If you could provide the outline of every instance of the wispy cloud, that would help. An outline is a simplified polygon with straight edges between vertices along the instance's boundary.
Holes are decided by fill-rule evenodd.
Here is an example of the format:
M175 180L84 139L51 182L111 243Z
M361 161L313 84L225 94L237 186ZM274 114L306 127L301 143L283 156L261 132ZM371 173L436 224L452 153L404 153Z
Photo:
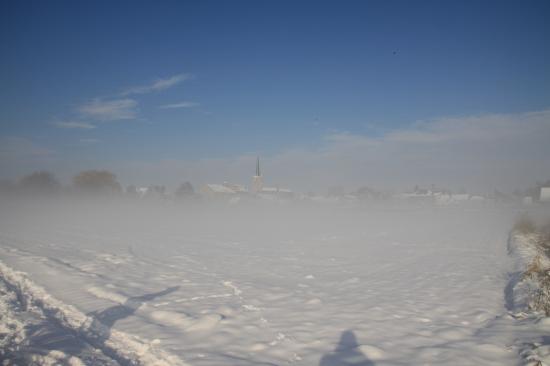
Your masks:
M184 81L191 79L193 76L190 74L179 74L166 78L162 79L158 79L147 85L138 86L129 88L123 91L120 95L125 96L136 94L144 94L148 93L161 91L172 87Z
M163 105L158 108L165 109L170 109L187 108L191 108L199 106L201 104L194 102L186 101L182 101L182 102L170 104Z
M149 84L130 88L118 94L118 97L113 96L109 97L101 97L95 98L78 108L81 117L91 119L97 121L110 121L132 119L136 119L138 112L138 102L132 98L121 98L121 96L125 96L150 93L165 90L193 77L191 74L178 74L170 77L155 80ZM66 122L56 122L52 124L59 128L86 129L92 129L96 127L95 125L88 123L76 121L70 121ZM178 103L164 105L159 108L190 108L200 105L197 103L186 101Z
M82 129L87 130L96 128L97 127L89 123L76 121L62 121L60 122L55 122L51 124L55 126L55 127L69 129Z
M108 100L95 99L79 108L79 112L86 117L102 121L109 121L130 119L134 119L137 114L137 101L129 98L124 99Z

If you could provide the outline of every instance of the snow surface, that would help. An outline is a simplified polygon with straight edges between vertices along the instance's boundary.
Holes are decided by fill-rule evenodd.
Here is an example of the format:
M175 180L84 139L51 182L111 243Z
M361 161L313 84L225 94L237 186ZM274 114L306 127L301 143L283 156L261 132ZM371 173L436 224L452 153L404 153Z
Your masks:
M2 326L13 323L9 331L0 330L11 344L24 344L28 322L15 312L17 301L30 302L54 324L73 335L86 347L122 363L135 364L243 365L408 365L412 364L463 365L518 365L524 345L539 342L550 332L548 320L517 319L507 308L505 290L513 264L506 250L508 233L516 213L511 210L442 208L369 210L345 208L265 207L204 207L146 206L99 202L62 204L7 204L0 209L0 271L4 279L1 295ZM42 344L48 358L60 357L76 364L85 358L81 351L52 349Z

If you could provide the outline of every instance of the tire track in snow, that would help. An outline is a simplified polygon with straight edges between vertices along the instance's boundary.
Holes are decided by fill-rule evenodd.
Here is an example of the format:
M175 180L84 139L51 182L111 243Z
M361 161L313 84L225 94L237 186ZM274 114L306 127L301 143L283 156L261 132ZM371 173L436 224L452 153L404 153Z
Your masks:
M38 307L30 305L24 303L24 298L9 284L0 277L0 359L4 360L4 365L31 364L85 366L83 365L115 366L120 364L106 355L102 351L76 336L74 331L63 328L57 320L47 317Z
M23 273L15 271L0 261L0 278L17 297L20 302L24 307L33 306L39 309L45 315L48 320L57 324L64 330L81 340L99 349L104 353L122 365L142 365L146 366L153 365L157 366L186 365L183 361L148 342L143 340L136 336L130 335L113 329L109 329L93 317L85 315L74 307L63 303L49 294L41 287L35 284Z

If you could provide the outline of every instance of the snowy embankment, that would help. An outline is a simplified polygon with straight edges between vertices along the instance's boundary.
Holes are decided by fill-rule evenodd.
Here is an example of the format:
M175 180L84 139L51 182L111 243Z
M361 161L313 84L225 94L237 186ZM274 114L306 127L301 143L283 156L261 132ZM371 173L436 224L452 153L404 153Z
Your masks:
M109 330L93 317L85 315L73 306L65 304L49 294L42 288L26 277L24 273L15 271L0 261L0 333L2 334L0 355L7 361L52 365L62 363L72 365L96 364L125 365L185 365L176 357L172 356L135 336L131 336L116 330ZM69 347L73 350L78 349L77 355L68 354L58 349L41 349L33 344L28 344L28 330L36 328L47 336L59 336L74 343L78 343L78 347ZM41 323L29 322L29 317L40 318ZM92 355L83 351L87 348L93 348ZM51 332L52 327L56 327L55 332ZM22 311L27 315L21 316Z
M513 260L513 269L505 292L507 308L518 321L532 325L534 329L543 327L547 328L550 324L550 268L549 247L548 238L539 231L533 230L520 230L516 229L511 232L508 244L508 250ZM546 336L541 340L526 340L520 348L520 354L528 364L539 365L550 365L550 345Z

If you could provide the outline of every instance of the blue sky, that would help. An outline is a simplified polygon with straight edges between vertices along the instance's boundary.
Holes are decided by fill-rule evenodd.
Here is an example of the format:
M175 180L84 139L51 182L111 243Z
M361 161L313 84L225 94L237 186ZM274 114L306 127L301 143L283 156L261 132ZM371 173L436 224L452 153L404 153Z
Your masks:
M375 139L401 130L414 131L420 121L500 114L508 116L548 110L550 97L550 4L546 1L351 1L343 2L249 1L172 1L54 1L2 1L0 7L0 135L5 145L0 176L14 176L42 166L70 176L81 168L119 167L140 162L194 161L261 155L267 160L293 150L325 151L335 135L356 136ZM127 172L128 179L148 180ZM32 158L19 150L34 151Z

